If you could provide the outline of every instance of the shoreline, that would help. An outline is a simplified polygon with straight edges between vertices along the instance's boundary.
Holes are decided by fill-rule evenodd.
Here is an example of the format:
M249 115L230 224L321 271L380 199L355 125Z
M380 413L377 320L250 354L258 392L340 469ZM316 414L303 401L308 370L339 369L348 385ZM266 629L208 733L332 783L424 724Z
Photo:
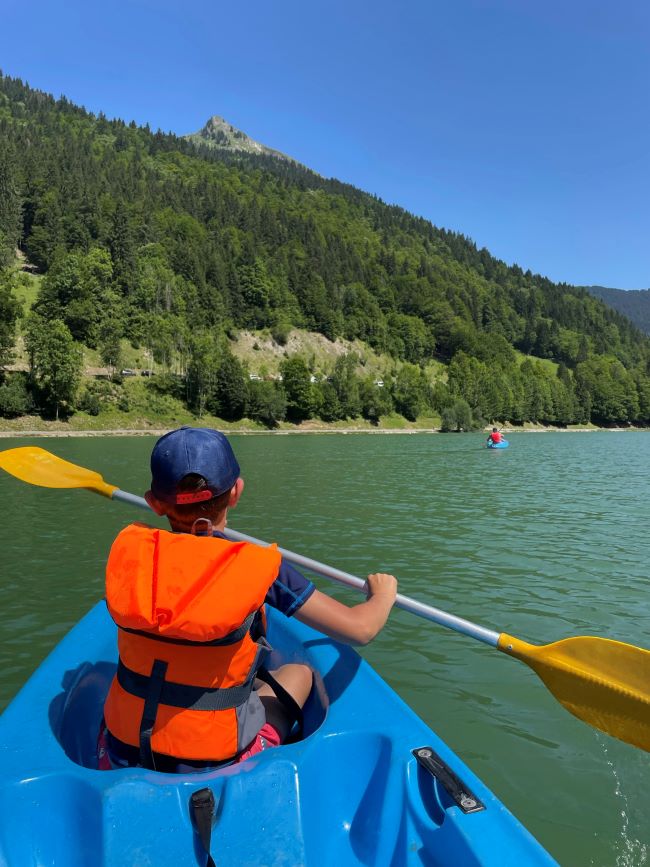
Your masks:
M382 429L360 428L324 428L313 427L305 428L268 430L219 428L226 435L275 435L338 434L350 435L354 434L395 435L442 434L439 428L388 428ZM77 430L0 430L0 439L26 438L112 437L149 436L160 437L174 428L164 428ZM606 428L592 427L570 428L532 427L519 429L511 428L503 428L501 433L508 434L578 433L643 431L649 429L636 427L616 428ZM489 427L482 431L473 431L468 433L489 433Z

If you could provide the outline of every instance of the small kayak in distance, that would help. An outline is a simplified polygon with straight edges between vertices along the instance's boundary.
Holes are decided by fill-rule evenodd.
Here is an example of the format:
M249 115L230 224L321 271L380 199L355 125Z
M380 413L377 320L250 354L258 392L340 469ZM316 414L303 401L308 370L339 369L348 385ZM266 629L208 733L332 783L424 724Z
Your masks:
M101 867L204 865L205 858L192 825L189 806L192 795L206 786L214 795L215 809L210 850L218 867L273 865L317 867L378 867L475 865L485 867L531 867L557 864L499 800L354 650L270 609L268 639L274 649L268 667L288 662L307 662L315 671L315 685L306 705L303 740L263 752L242 763L203 773L171 775L140 768L97 771L96 743L105 698L116 667L116 630L103 602L96 605L53 650L0 717L0 808L0 863L20 867L37 864L58 867ZM437 690L437 683L431 678L421 689Z
M509 442L503 439L497 443L489 441L486 443L486 447L492 449L503 449L509 447Z

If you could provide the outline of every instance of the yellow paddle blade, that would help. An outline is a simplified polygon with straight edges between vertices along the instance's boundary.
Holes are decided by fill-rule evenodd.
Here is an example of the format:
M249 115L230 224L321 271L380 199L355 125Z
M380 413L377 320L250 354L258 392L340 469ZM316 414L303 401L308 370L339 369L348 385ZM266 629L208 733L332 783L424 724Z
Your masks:
M100 474L71 463L38 447L23 447L0 451L0 468L24 482L47 488L83 488L95 491L110 499L117 488L105 482Z
M532 668L562 705L578 718L602 731L639 748L650 751L650 650L608 639L584 636L567 638L547 645L532 645L504 633L499 636L498 649L524 662Z

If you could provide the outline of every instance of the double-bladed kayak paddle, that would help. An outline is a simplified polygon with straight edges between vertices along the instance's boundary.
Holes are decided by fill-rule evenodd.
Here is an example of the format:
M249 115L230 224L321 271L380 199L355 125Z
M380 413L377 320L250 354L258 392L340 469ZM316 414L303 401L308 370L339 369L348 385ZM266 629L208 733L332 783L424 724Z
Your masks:
M575 716L594 727L636 747L650 751L650 650L613 640L589 636L571 637L545 645L530 644L506 633L498 633L398 593L395 603L396 607L497 648L502 652L520 660L533 669L556 699ZM149 510L145 499L121 490L105 481L99 473L76 465L38 447L23 447L0 451L0 468L24 482L43 487L62 489L82 488ZM355 576L279 547L283 557L297 565L358 591L365 592L366 582ZM265 546L269 543L227 528L225 534L234 541L246 541Z

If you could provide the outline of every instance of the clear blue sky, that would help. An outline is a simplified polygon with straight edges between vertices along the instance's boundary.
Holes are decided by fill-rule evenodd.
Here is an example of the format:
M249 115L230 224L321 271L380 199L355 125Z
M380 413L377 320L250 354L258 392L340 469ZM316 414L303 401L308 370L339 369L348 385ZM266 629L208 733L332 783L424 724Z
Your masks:
M254 138L292 156L326 176L336 176L445 227L464 233L499 257L559 281L627 288L650 288L650 4L645 0L398 0L251 0L247 2L144 0L29 0L1 0L0 69L58 96L62 94L92 110L180 133L197 131L212 114L220 114Z

